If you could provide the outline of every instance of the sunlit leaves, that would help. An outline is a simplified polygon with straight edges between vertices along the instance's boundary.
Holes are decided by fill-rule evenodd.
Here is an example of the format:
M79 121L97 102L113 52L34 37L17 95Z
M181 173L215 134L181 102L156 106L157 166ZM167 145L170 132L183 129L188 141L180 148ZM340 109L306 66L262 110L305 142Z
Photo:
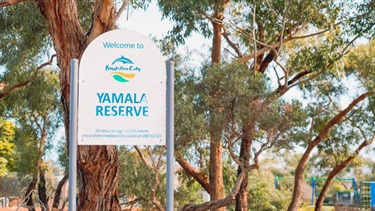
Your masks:
M359 75L359 78L362 84L367 90L371 91L375 91L375 80L374 82L375 74L375 41L373 40L368 43L360 45L351 51L345 61L345 67L348 73L354 73Z
M9 171L13 171L15 168L15 159L14 152L15 150L14 137L16 129L15 125L12 122L4 120L5 119L0 118L0 177L6 175Z

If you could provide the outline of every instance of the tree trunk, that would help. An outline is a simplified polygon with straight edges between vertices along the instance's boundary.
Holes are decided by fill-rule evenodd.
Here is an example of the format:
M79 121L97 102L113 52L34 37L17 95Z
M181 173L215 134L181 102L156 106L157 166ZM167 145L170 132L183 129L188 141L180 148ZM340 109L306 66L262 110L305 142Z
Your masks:
M304 172L307 163L311 152L315 147L317 145L324 140L325 137L333 126L340 123L341 119L347 114L359 103L374 93L369 92L361 95L350 103L347 107L330 120L320 132L316 138L309 142L308 146L303 155L300 161L297 166L295 176L293 193L292 200L288 208L288 211L297 211L303 193L302 191L302 187Z
M248 193L248 172L244 172L245 174L245 178L242 182L238 193L236 197L236 202L235 211L243 211L248 210L248 201L247 197ZM243 167L244 168L238 167L237 176L237 177L242 174L243 168L247 169L249 167L249 163L251 146L251 140L248 138L243 138L242 140L239 159L243 162Z
M369 145L374 141L375 137L374 136L372 140L366 140L363 142L361 144L356 150L354 154L346 159L338 165L334 167L327 178L327 179L317 199L315 207L315 211L321 211L323 205L324 199L332 182L337 174L351 163L357 156L363 148Z
M35 207L32 198L33 193L32 193L35 189L38 182L38 179L40 172L39 172L44 162L42 158L42 157L44 153L44 147L46 139L45 124L44 124L40 131L42 135L40 140L38 152L39 156L32 178L32 181L31 181L27 190L25 194L25 199L27 202L27 206L29 207L29 211L35 211Z
M42 204L41 205L42 211L49 211L49 207L48 203L49 197L48 199L47 192L45 174L45 169L43 169L42 166L39 170L39 174L38 191L39 199Z
M210 147L210 159L209 170L210 192L210 200L212 201L224 198L224 186L223 179L222 158L222 145L221 138L216 140L211 140ZM216 209L211 210L213 211L223 211L226 209L224 208L220 208Z
M48 22L49 31L52 39L57 56L57 61L60 68L60 75L59 75L64 115L65 132L67 139L69 136L69 116L70 94L70 60L74 58L80 59L86 46L99 35L107 31L114 29L115 12L113 0L94 1L94 11L92 17L92 25L89 32L85 33L79 22L76 1L66 0L39 0L38 3L40 10ZM78 166L82 187L80 188L78 208L81 210L120 210L118 195L118 169L119 163L117 155L117 150L115 146L83 146L78 148Z
M209 185L210 200L213 201L223 199L225 195L224 191L224 187L222 163L222 132L221 121L224 121L220 118L221 114L220 110L215 109L211 109L210 114L210 135L211 139L210 148L209 180L210 187ZM212 65L221 63L221 51L222 29L223 26L222 21L224 18L224 10L226 5L228 1L225 0L215 5L216 9L215 8L214 20L212 21L213 29L212 51L211 54L211 63ZM223 208L212 209L212 211L226 211L225 207L221 207ZM217 93L213 92L212 94L214 98Z
M296 169L295 174L294 184L293 195L292 200L288 208L288 211L295 211L297 210L301 200L303 192L303 185L304 171L306 167L306 165L309 159L309 156L311 152L314 147L313 147L309 145L299 162Z
M78 210L103 211L109 210L114 211L120 210L118 191L119 175L119 170L118 172L119 164L116 146L79 146L78 158L79 172L81 179L81 185L79 195L80 199L78 205Z
M52 207L52 210L57 210L59 208L60 200L62 189L62 188L65 184L68 178L68 175L64 175L64 176L59 183L57 187L54 195L54 199Z
M32 195L33 197L33 192L35 189L37 182L37 173L34 173L32 180L29 185L28 188L25 193L25 198L26 204L28 208L29 211L35 211L35 206L33 202Z

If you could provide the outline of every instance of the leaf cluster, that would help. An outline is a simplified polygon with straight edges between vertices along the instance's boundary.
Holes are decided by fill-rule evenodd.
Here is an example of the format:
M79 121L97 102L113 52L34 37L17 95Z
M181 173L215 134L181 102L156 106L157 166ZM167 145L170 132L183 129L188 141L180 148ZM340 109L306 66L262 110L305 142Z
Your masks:
M5 65L7 69L14 71L26 65L26 66L33 61L32 59L38 58L45 53L52 47L48 31L48 26L46 21L41 14L35 2L33 1L25 1L25 2L8 7L4 7L0 9L0 28L2 29L0 32L0 65Z
M10 171L14 171L15 167L15 161L14 154L15 148L14 139L16 128L15 124L9 121L0 118L0 163L1 168L0 172L0 176L4 176L5 175Z
M154 177L155 172L147 167L140 158L135 151L125 147L120 147L119 152L119 159L121 164L120 177L119 191L120 195L125 197L127 202L135 201L139 205L143 208L148 209L154 207L150 198L153 187L155 182ZM159 171L159 179L160 183L155 191L155 195L157 200L163 204L165 203L164 199L166 183L165 178L165 174ZM150 160L149 156L147 159Z

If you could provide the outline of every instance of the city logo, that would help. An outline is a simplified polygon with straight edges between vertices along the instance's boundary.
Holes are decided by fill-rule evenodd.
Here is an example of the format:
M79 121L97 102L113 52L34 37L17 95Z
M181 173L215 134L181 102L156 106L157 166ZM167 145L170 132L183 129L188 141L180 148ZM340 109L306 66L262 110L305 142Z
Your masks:
M125 83L128 82L135 77L136 73L139 73L141 70L141 68L134 65L134 63L132 60L121 55L120 57L115 59L110 65L106 65L104 70L110 72L110 75L117 81L121 83Z

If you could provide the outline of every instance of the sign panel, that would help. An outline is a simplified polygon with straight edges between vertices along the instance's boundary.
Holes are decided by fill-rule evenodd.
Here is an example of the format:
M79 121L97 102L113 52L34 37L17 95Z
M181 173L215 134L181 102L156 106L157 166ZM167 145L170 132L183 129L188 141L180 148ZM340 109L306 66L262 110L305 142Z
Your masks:
M165 145L166 117L166 71L164 59L156 45L146 36L130 30L115 30L103 34L95 39L86 49L80 61L79 74L78 119L78 145Z

